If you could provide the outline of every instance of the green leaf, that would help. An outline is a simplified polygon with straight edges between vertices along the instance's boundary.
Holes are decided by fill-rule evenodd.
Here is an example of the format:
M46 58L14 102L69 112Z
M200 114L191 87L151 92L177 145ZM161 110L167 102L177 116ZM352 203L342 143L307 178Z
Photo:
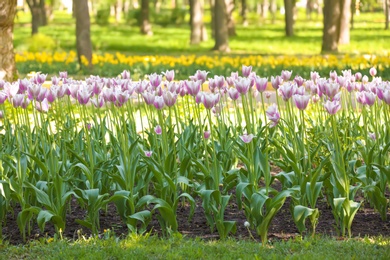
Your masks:
M318 219L319 213L318 209L313 209L300 205L298 205L294 207L294 212L293 217L299 231L301 233L306 230L305 222L307 217L314 215L316 219L317 217Z

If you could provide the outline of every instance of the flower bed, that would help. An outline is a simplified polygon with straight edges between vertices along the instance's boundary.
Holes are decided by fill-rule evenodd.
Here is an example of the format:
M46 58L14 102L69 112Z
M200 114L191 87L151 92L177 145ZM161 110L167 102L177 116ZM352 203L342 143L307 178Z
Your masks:
M390 134L389 124L390 84L378 77L376 68L371 68L368 76L346 70L339 74L333 71L325 78L317 72L311 72L309 78L293 77L291 71L282 71L280 75L265 78L257 75L250 66L242 66L241 74L235 72L228 77L218 76L210 77L206 71L199 70L187 80L175 81L175 71L149 74L145 80L132 81L129 71L123 71L119 77L111 78L91 76L83 81L69 79L66 72L51 78L51 85L43 88L47 75L41 74L14 82L0 82L1 120L0 223L4 224L7 212L18 206L17 223L23 239L31 230L31 223L35 221L43 231L47 222L52 223L60 236L66 229L69 206L75 203L85 210L86 215L75 221L98 236L100 228L100 213L110 205L115 205L117 217L121 219L131 233L145 231L154 213L163 234L179 231L177 215L180 208L187 208L189 219L194 214L196 204L201 205L208 225L224 239L237 230L237 222L225 216L225 212L233 200L246 219L245 226L257 233L265 245L271 222L289 199L291 219L300 233L314 234L321 214L317 201L322 198L331 208L336 227L340 236L351 236L353 219L365 200L380 215L383 221L387 220ZM275 92L265 91L270 83ZM271 166L278 168L278 172L271 172Z

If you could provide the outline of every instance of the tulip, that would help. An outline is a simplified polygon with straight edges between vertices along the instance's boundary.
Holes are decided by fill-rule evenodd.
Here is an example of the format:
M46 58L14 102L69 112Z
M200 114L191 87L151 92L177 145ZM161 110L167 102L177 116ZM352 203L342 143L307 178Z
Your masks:
M78 102L82 105L84 105L88 103L90 99L91 93L85 85L82 85L77 92L77 98Z
M229 97L233 100L237 100L240 96L240 94L237 90L236 88L230 88L229 90L228 88L228 93Z
M167 81L172 82L174 80L175 74L174 70L168 70L164 73L163 71L163 73L165 76Z
M326 97L327 95L330 100L333 100L334 96L338 93L340 89L340 85L337 83L325 83L324 85Z
M31 82L30 82L26 79L20 80L22 79L18 79L19 89L19 93L22 94L26 91L31 84Z
M68 75L67 71L62 71L64 72L59 72L59 76L61 79L65 79L69 76Z
M271 84L274 89L277 90L279 87L283 82L283 81L282 77L278 76L275 77L271 76Z
M382 99L386 104L390 105L390 89L387 89L383 91L383 99Z
M339 101L338 100L330 101L328 99L324 105L325 108L329 114L333 115L335 114L341 109L341 105Z
M4 90L0 91L0 104L4 104L5 100L9 97L8 96Z
M175 104L177 99L177 95L176 93L172 93L169 91L165 91L163 94L163 99L165 103L166 106L171 107Z
M23 94L15 94L12 98L12 104L15 108L20 107L21 107L24 99L25 99L25 95Z
M225 77L223 76L214 76L214 81L217 88L222 89L226 88L225 79Z
M35 102L35 106L38 111L41 112L45 113L49 111L50 106L47 99L46 98L41 102Z
M299 95L295 94L293 97L294 102L296 106L299 110L305 110L308 105L309 101L311 97L310 95Z
M153 152L151 151L144 151L145 156L147 157L151 157Z
M46 98L48 102L53 103L57 97L58 88L57 90L55 87L55 85L50 88L50 89L46 91L45 100Z
M154 130L157 135L161 135L162 133L162 129L160 125L157 125L154 129Z
M122 79L130 79L130 72L128 70L124 70L121 74Z
M375 93L371 92L364 91L363 94L365 100L365 104L369 106L371 106L375 103L376 97Z
M319 78L320 80L320 76L318 72L312 71L314 72L310 72L310 77L313 82L316 83Z
M370 133L372 132L368 133L369 138L370 138L375 141L376 139L376 134L374 133Z
M206 130L207 131L204 131L203 135L204 139L209 139L211 135L211 132Z
M242 73L243 77L247 77L251 74L252 70L252 66L248 66L242 65Z
M286 101L291 98L294 92L296 85L296 83L289 82L285 82L279 87L278 91L279 95L283 98L284 101Z
M372 77L374 77L377 73L377 71L375 67L371 67L373 68L370 68L369 72Z
M283 81L287 81L291 78L292 72L293 71L282 70L281 75L281 79L282 77Z
M243 134L245 135L240 136L240 139L245 143L250 143L255 136L252 134L247 135L249 134L247 134Z
M154 105L156 109L161 110L163 107L164 109L165 102L164 104L164 100L162 96L156 96L154 100L153 105Z
M194 76L193 75L193 79L198 80L202 81L200 82L203 83L206 81L207 77L207 74L210 73L203 70L197 70Z
M268 99L270 99L271 95L272 95L271 92L267 91L266 93L265 91L265 97Z
M249 90L251 82L251 80L247 78L239 77L238 79L234 80L234 85L239 93L242 94L246 94Z
M260 92L264 92L266 90L268 82L268 78L262 78L258 76L257 75L254 79L254 83L256 87L256 89Z
M210 109L216 105L219 100L219 94L205 93L202 98L202 102L206 109Z
M359 72L358 71L355 75L355 80L359 81L360 80L362 79L362 74Z
M162 80L162 76L155 73L154 73L150 75L149 76L150 83L152 87L156 88L161 85Z
M94 106L98 108L101 108L104 104L104 99L100 94L99 96L95 96L91 98L91 101Z
M47 95L48 89L43 87L40 90L39 94L37 95L35 99L37 100L35 101L42 102L46 97L46 93Z
M201 88L202 81L200 80L194 81L190 81L186 80L185 83L186 88L189 95L196 96L199 92Z
M52 83L52 85L58 85L60 81L60 78L59 78L55 76L54 75L51 79Z
M270 126L271 128L277 125L280 119L280 116L277 105L275 104L271 104L273 105L269 106L266 112L267 118L272 122Z
M295 76L294 80L296 83L298 87L302 86L305 80L300 76L296 75L298 76Z
M141 94L143 97L146 104L149 105L153 104L155 99L155 94L151 92L145 92Z
M41 90L42 86L37 84L31 84L27 89L27 94L29 98L29 99L34 100L32 99L36 99L39 94Z
M337 72L335 71L330 71L330 78L333 82L337 80Z

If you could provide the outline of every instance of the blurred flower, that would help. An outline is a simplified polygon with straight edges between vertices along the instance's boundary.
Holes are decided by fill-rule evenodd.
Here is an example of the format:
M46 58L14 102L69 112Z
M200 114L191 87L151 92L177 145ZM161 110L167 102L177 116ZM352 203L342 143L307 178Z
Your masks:
M296 87L296 83L289 82L285 82L279 87L278 92L279 94L283 99L285 101L289 100L292 96L294 92L294 88Z
M240 139L245 143L250 143L255 136L252 134L247 135L249 134L242 134L244 135L240 136Z
M154 73L150 75L149 76L150 83L152 87L156 88L161 85L162 80L162 76L158 74Z
M144 151L145 156L147 157L151 157L153 152L154 151Z
M47 99L46 98L41 102L35 102L35 106L38 111L40 112L44 112L44 113L48 112L48 111L50 107Z
M245 221L244 224L245 227L248 228L250 227L250 223L247 221Z
M294 80L296 83L298 87L302 86L305 81L302 77L297 75L298 76L295 76Z
M154 130L157 135L161 135L162 133L162 129L160 125L157 125L154 129Z
M376 68L375 67L371 67L373 68L370 68L369 72L372 77L376 76L377 72Z
M219 102L220 98L219 94L207 93L205 93L202 97L202 102L206 109L210 109L216 105Z
M205 139L209 139L210 138L211 132L207 130L206 131L205 130L203 135Z
M274 89L277 90L282 83L283 83L283 79L279 76L273 77L272 75L271 77L271 84Z
M59 77L62 79L66 79L68 76L68 72L66 71L61 71L63 72L59 72Z
M277 105L275 104L271 104L273 105L269 106L266 112L267 118L272 122L270 126L271 128L275 126L279 123L280 117L280 116Z
M237 90L236 88L230 88L229 90L228 88L228 93L229 97L233 100L237 100L240 96L240 94Z
M372 132L368 133L369 138L370 138L375 141L376 139L376 134Z
M341 105L339 101L338 100L330 101L328 99L324 105L325 108L329 114L333 115L335 114L341 109Z
M130 72L128 70L124 70L121 74L122 79L130 79Z
M177 95L176 93L172 93L169 91L164 91L163 94L163 99L166 106L171 107L175 104L177 99Z

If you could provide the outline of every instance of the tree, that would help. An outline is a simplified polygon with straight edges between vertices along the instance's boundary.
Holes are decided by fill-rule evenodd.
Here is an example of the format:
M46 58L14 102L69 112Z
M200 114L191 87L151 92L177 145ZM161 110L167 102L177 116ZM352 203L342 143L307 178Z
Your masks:
M286 36L290 37L294 35L293 27L294 23L294 14L295 4L295 0L284 0L285 10L285 32Z
M151 24L149 20L149 0L141 0L141 14L140 29L141 33L145 35L152 35L153 33Z
M386 30L389 29L390 15L390 0L385 0L385 9L384 7L385 11L384 9L385 13L385 28Z
M203 41L207 40L207 37L206 28L203 21L203 15L204 11L203 8L203 0L189 0L190 8L190 24L191 30L190 43L193 44L198 44Z
M26 0L27 3L30 9L32 17L32 22L31 20L32 26L32 35L37 34L39 26L46 25L47 25L47 19L45 7L45 0Z
M82 66L86 65L83 62L84 58L88 63L87 65L91 70L92 66L92 46L90 34L90 18L88 6L88 0L73 0L73 5L74 15L76 19L76 45L79 63Z
M349 44L350 42L350 32L351 12L351 4L352 4L351 0L341 0L341 10L340 25L339 44Z
M324 4L323 13L324 14L323 23L324 27L323 28L322 51L323 52L338 52L338 47L340 31L340 18L341 14L340 1L338 0L324 0Z
M8 81L12 81L16 75L17 71L16 72L15 58L13 44L13 34L14 20L16 13L17 0L2 0L0 3L0 79Z
M213 8L214 16L215 40L215 44L213 50L217 50L223 52L230 52L230 50L228 42L228 34L227 17L227 13L225 0L215 0L214 9Z
M247 0L241 0L241 14L242 18L243 26L248 26L247 11L248 11L247 8Z
M227 21L228 33L229 36L236 36L235 24L234 21L233 14L235 6L235 4L234 0L225 0L226 12Z

